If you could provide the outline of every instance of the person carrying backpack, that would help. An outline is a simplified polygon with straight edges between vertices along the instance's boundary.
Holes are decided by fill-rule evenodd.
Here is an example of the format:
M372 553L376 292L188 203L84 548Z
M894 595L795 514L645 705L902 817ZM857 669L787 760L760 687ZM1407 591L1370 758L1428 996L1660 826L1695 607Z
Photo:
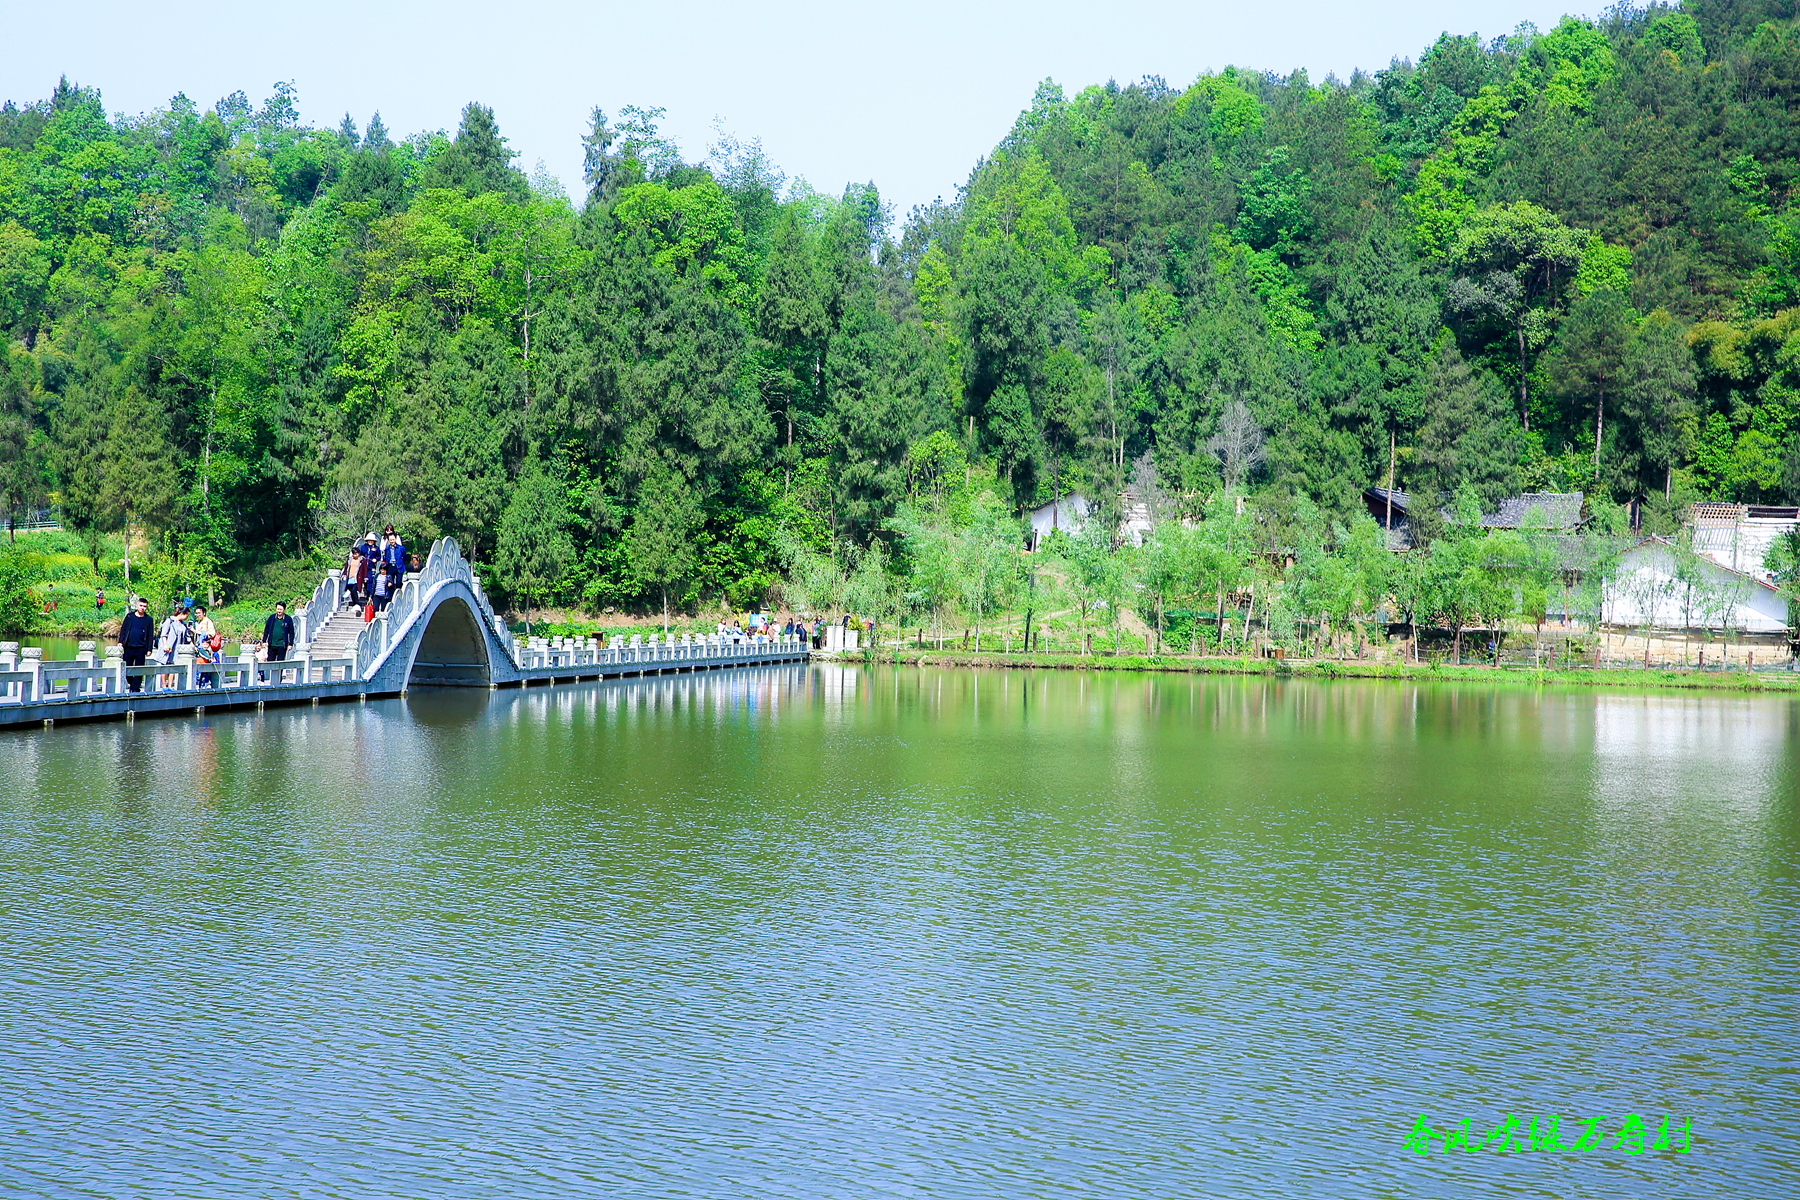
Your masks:
M186 613L182 606L178 603L159 629L157 640L157 660L164 665L173 665L177 649L190 642L192 636L186 620ZM161 675L159 679L159 686L165 688L173 687L174 675Z

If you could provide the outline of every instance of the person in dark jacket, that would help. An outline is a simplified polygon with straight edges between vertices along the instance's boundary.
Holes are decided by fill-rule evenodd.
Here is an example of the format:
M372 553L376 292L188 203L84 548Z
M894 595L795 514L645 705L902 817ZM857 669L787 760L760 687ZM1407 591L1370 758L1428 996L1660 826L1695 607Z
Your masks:
M363 559L362 597L366 617L372 608L377 577L381 569L381 553L375 534L369 533L360 549Z
M266 662L283 662L295 640L295 627L292 619L288 614L285 602L277 602L275 613L266 619L262 640L266 650Z
M147 613L147 602L139 596L135 604L135 610L127 614L120 629L119 640L123 653L123 660L126 666L143 666L155 637L156 625ZM140 692L142 687L142 676L132 676L127 679L128 690L133 693Z
M392 525L387 525L384 532L384 545L381 551L381 558L392 574L391 590L396 592L403 582L408 569L408 561L406 548Z

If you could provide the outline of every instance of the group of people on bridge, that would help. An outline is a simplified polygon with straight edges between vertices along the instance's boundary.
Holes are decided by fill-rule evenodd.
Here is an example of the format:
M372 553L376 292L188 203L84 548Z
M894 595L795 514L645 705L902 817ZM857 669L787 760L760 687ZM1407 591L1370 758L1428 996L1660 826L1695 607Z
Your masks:
M346 602L362 607L365 621L370 620L386 608L405 580L406 574L420 571L418 555L409 553L393 525L388 524L379 539L372 531L361 541L353 544L345 560L343 582Z
M148 598L133 594L117 635L125 666L142 666L152 659L159 664L174 665L179 652L191 648L195 665L215 665L222 661L223 638L208 614L207 607L190 597L177 601L159 625L150 614ZM295 643L295 626L284 602L277 602L274 613L265 619L262 642L256 644L259 661L283 661ZM198 674L195 686L207 689L217 681L212 674ZM142 689L142 676L132 676L127 679L127 689L134 694Z

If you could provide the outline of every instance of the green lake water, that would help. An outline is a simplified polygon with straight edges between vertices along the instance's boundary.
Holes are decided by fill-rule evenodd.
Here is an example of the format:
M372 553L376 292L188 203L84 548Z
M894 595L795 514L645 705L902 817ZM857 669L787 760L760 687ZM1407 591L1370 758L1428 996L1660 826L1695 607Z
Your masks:
M1800 704L1783 698L1121 675L797 666L520 690L417 692L399 700L0 733L0 1194L41 1196L568 1197L1794 1196L1800 1192ZM1414 1120L1484 1132L1509 1114L1560 1118L1570 1146L1589 1117L1690 1123L1690 1152L1407 1152Z
M48 636L27 636L19 640L22 647L40 647L46 660L74 660L78 653L80 639ZM107 639L85 639L95 641L97 659L103 660L106 646L113 643Z

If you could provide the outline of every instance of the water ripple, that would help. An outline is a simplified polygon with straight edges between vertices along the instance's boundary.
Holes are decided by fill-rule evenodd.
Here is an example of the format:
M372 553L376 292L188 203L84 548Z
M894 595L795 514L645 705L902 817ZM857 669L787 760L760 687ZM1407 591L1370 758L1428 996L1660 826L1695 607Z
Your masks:
M1795 1195L1799 1106L1797 711L1790 701L1062 675L776 668L513 692L415 694L401 701L9 734L0 753L0 1194L40 1196L962 1197ZM1490 1126L1506 1114L1614 1115L1693 1118L1695 1152L1411 1156L1400 1145L1416 1116Z

